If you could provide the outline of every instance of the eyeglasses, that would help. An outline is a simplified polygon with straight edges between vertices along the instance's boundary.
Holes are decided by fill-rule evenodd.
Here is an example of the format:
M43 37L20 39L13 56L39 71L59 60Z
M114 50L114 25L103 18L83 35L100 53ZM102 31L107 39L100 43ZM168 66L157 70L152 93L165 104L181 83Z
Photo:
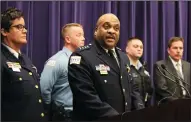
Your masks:
M14 27L21 31L23 31L24 28L27 30L26 26L19 24L18 25L14 25L10 27Z

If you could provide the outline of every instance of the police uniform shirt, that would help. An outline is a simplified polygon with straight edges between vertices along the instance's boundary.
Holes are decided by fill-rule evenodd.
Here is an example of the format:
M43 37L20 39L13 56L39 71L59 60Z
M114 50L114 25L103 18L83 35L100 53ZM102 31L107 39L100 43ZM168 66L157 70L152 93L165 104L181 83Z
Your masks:
M68 48L64 47L63 48L63 49L58 52L49 59L46 63L44 67L43 71L41 75L40 81L42 97L44 101L46 104L50 104L52 102L58 107L62 106L66 110L71 110L73 109L72 105L73 107L72 100L73 102L72 93L69 85L68 78L68 62L69 58L72 53Z

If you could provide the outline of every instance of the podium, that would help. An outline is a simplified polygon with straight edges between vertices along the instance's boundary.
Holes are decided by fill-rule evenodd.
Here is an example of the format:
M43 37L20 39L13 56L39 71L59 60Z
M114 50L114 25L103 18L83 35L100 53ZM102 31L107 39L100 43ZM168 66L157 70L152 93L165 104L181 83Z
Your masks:
M120 115L109 118L107 119L109 120L120 121L191 121L191 99L179 99L168 103L164 103L159 105L156 105L152 107L145 108L140 110L136 110L131 112L127 112Z

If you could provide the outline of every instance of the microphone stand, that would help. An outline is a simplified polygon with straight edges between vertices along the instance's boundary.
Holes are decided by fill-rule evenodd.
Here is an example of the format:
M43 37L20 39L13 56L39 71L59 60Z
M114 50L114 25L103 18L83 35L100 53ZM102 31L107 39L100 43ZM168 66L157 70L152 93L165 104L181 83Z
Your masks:
M175 81L167 76L162 72L158 66L157 67L157 68L162 75L166 78L175 83L179 86L180 86L185 89L189 96L190 96L190 94L188 90L186 88ZM167 97L166 97L162 99L158 102L158 106L161 102L161 101L167 98L171 97L175 94L176 90L176 88L174 92L171 96Z

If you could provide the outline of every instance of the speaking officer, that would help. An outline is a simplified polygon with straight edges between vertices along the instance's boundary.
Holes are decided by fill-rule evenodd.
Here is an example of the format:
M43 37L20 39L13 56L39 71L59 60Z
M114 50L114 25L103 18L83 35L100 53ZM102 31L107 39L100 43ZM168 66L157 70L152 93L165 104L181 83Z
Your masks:
M120 27L120 23L118 18L114 14L108 13L110 14L105 14L100 17L97 22L96 27L94 34L95 40L90 44L80 48L71 55L68 68L68 74L69 82L71 89L73 93L73 116L75 120L95 120L99 119L103 117L107 117L122 114L120 113L131 111L132 103L138 109L143 108L144 106L139 94L138 87L134 85L132 79L128 73L126 67L129 62L127 56L118 48L115 47L119 39Z
M39 80L36 68L32 63L28 57L21 53L20 49L23 45L27 43L26 37L27 31L25 26L25 22L21 11L15 8L10 8L1 14L1 35L2 39L1 46L1 88L2 88L1 93L2 97L1 112L2 121L39 121L46 120L46 117L44 113L43 106L40 94L40 90L39 86L38 81Z
M143 101L144 101L145 105L145 106L149 106L151 104L151 100L152 92L153 91L151 87L151 79L149 73L146 69L146 64L144 61L143 65L139 59L142 57L143 53L143 45L142 41L138 38L134 37L128 39L126 47L126 51L127 55L130 60L130 71L134 80L139 86L140 93Z

